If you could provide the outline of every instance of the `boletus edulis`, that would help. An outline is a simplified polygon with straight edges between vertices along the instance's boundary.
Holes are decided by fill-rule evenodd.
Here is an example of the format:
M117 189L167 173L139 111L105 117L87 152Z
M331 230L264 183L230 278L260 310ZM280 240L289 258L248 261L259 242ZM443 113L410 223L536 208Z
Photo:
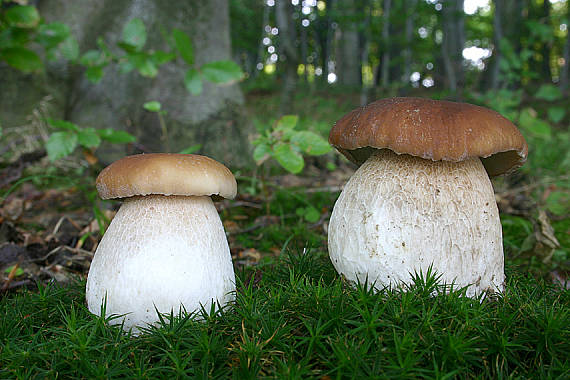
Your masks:
M494 111L470 104L415 98L392 98L380 100L352 111L337 122L330 131L329 142L351 161L360 166L345 186L333 209L328 230L329 255L335 268L349 280L372 283L378 288L409 283L414 272L425 272L431 265L441 276L440 281L457 286L468 286L466 295L475 296L484 291L495 292L504 290L504 261L501 224L490 176L502 174L522 165L526 160L528 147L521 133L511 122Z
M113 319L113 323L124 323L125 328L140 327L158 321L157 312L178 314L181 309L192 313L203 307L209 312L212 303L223 305L234 299L235 279L232 261L224 229L219 216L210 196L235 197L237 188L235 178L228 168L213 159L199 155L158 153L128 156L111 164L102 171L95 182L98 192L102 199L124 198L124 202L109 226L96 251L89 271L86 289L88 309L99 316L102 304L106 302L106 314L124 314L124 318Z

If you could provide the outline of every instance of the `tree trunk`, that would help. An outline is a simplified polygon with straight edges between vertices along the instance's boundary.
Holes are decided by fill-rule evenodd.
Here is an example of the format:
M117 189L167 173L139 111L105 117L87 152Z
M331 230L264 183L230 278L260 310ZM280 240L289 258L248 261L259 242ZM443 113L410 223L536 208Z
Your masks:
M265 51L266 47L263 43L263 39L269 34L265 31L265 27L269 22L269 18L270 8L265 2L263 5L263 19L261 27L261 33L258 48L256 60L255 64L254 77L258 76L260 71L257 67L258 62L265 65L264 56L265 58Z
M363 31L360 38L361 54L360 60L361 64L361 72L363 67L369 63L370 42L371 38L370 19L372 10L368 0L364 0L362 6L362 7L365 12L365 18ZM370 91L370 84L364 82L364 78L362 78L362 83L360 101L360 105L363 106L369 103Z
M447 0L442 3L443 30L442 55L446 77L446 81L447 87L455 97L460 96L461 89L463 84L463 58L462 54L465 40L464 21L463 0Z
M54 97L52 118L65 118L83 127L110 128L129 131L137 137L138 146L145 151L164 151L168 145L175 152L196 144L202 144L201 152L232 165L240 165L250 162L247 124L243 111L243 97L238 85L220 86L205 82L202 95L192 96L186 89L183 81L188 65L177 59L161 67L156 79L143 78L138 72L121 73L116 63L106 67L102 80L96 84L91 83L80 73L76 75L78 67L69 65L64 62L53 62L48 65L46 78L48 90ZM44 0L38 3L40 13L47 22L59 21L69 25L72 33L78 41L82 54L91 49L97 49L97 39L101 38L111 47L121 40L123 27L134 18L139 18L144 22L147 32L146 50L156 49L170 50L161 33L164 29L168 34L172 28L178 28L190 35L194 43L195 61L197 66L213 61L231 59L231 51L229 29L229 9L227 0L215 0L204 2L163 3L156 0L109 0L73 2L62 0ZM168 141L161 141L162 130L156 113L145 111L141 105L150 100L160 101L167 114L165 118L168 134ZM102 145L98 152L106 163L126 154L124 145L109 145ZM52 91L59 88L66 83L65 91ZM40 91L31 86L27 91Z
M493 25L494 29L493 34L493 55L489 69L489 87L491 90L495 90L499 88L500 72L501 61L502 59L501 42L503 38L502 20L503 16L503 0L494 0L494 12Z
M505 56L509 51L503 51L503 48L511 49L514 56L520 56L521 48L521 29L523 9L523 0L493 0L494 8L494 14L493 25L494 29L493 38L493 52L488 62L487 67L483 75L483 79L481 88L484 90L494 90L504 87L516 88L520 87L520 75L511 75L509 80L501 71L501 66ZM513 79L518 77L518 81Z
M333 14L333 8L335 5L335 0L329 0L326 4L326 40L324 48L322 55L323 73L323 82L327 84L328 76L331 72L330 62L332 61L333 47L333 43L335 31L332 25L336 25L333 21L332 12Z
M307 27L301 26L301 49L302 61L304 69L303 72L303 80L306 85L308 82L308 48L307 31Z
M563 55L564 63L560 69L561 70L560 77L560 82L559 84L560 88L565 95L570 95L569 79L570 71L570 32L567 31L566 42L563 49ZM570 20L570 2L567 5L567 20Z
M383 15L382 38L382 46L381 73L381 86L385 89L389 86L390 82L389 74L390 72L390 22L391 0L383 0Z
M277 26L279 30L280 42L280 55L285 67L285 72L283 78L283 86L281 94L280 107L279 111L281 115L292 113L294 96L297 83L297 69L299 61L297 50L295 47L296 33L293 17L293 10L290 1L282 0L276 0L276 16Z
M406 12L405 33L406 45L403 53L404 57L404 65L402 79L403 84L407 87L410 83L411 72L412 58L413 34L414 30L414 24L416 13L417 0L406 0L405 3Z
M341 25L340 51L336 58L338 66L337 73L338 83L344 85L356 87L360 85L361 81L361 66L359 50L359 36L356 23L351 19ZM345 16L353 17L356 12L355 1L353 0L343 2L344 7L343 12Z
M543 41L541 48L541 54L542 58L541 65L541 78L548 78L549 82L552 78L552 73L550 65L551 50L552 46L552 42ZM550 1L544 0L542 8L542 20L544 20L545 24L548 25L548 21L550 17L551 8Z

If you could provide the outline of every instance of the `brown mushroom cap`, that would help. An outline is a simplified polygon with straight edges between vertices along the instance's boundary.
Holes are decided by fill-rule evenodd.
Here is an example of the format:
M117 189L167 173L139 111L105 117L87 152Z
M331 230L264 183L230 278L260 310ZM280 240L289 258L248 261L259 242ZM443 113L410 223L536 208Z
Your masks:
M330 131L329 142L352 162L361 165L377 149L389 149L399 154L407 154L435 161L443 160L457 162L476 157L481 159L489 175L498 175L520 166L526 161L528 147L524 138L515 125L495 111L470 104L419 98L389 98L379 100L366 106L355 109L336 122Z
M235 197L237 190L237 186L235 178L229 169L222 164L210 158L198 155L185 154L154 153L128 156L117 161L103 169L97 178L96 183L97 191L102 199L121 198L134 196L155 194L166 195L202 196L217 195L230 199Z

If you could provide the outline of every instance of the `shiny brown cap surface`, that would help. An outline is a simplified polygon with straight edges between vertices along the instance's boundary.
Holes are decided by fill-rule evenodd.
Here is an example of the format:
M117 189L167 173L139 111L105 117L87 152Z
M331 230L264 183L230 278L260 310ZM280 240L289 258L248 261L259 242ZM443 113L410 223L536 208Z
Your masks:
M407 154L435 161L443 160L456 162L475 157L480 157L489 175L498 175L520 166L526 161L528 147L524 138L516 126L495 111L470 104L419 98L389 98L379 100L366 106L355 109L336 122L329 133L329 142L352 162L360 165L377 149L389 149L399 154Z
M122 198L140 195L160 194L167 195L203 196L216 195L227 198L234 198L237 191L237 186L235 178L229 169L222 164L210 158L201 155L183 154L153 153L127 156L111 164L101 171L96 181L97 191L102 199Z

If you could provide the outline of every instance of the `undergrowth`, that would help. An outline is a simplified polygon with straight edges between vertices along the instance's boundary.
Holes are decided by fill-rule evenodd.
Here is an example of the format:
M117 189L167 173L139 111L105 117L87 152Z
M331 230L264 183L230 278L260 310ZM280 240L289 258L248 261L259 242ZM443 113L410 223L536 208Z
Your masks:
M564 378L570 376L570 311L570 293L529 276L507 269L507 286L504 294L495 298L472 299L465 297L462 289L445 291L435 280L436 274L416 275L413 283L406 292L386 290L375 293L365 284L351 287L338 276L324 253L298 248L281 255L274 263L237 271L238 288L235 303L211 316L203 315L205 321L195 321L193 316L164 316L160 326L149 328L147 333L137 337L122 332L120 327L108 325L108 320L90 315L84 303L84 281L79 280L66 287L54 285L38 286L38 291L25 291L3 299L0 303L3 316L0 320L0 378L74 377L80 374L85 378L164 378L181 377L250 379L268 377L291 378L495 378L512 377L535 378Z

